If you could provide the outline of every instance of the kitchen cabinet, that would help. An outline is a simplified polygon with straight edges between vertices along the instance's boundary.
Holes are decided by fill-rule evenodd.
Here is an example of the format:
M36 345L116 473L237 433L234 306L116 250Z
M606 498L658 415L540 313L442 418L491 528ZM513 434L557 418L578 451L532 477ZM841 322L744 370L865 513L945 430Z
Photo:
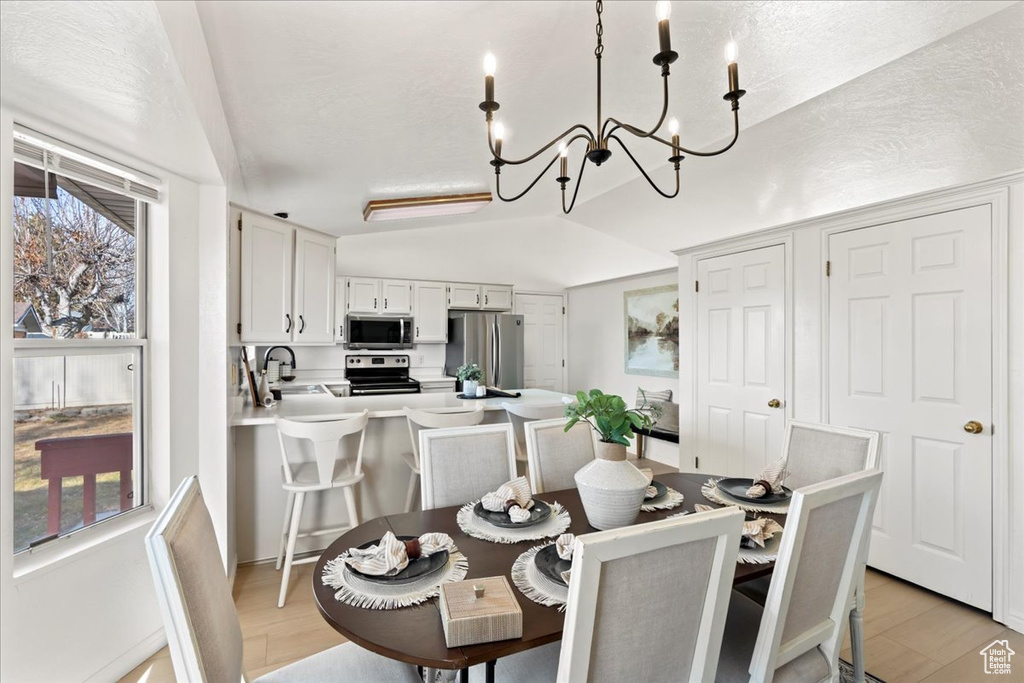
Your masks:
M345 342L345 331L347 296L347 279L343 277L337 277L335 281L335 307L334 330L334 340L337 345Z
M241 232L241 284L240 333L242 342L291 342L293 325L292 308L293 251L295 228L283 221L243 211L238 219Z
M481 308L481 285L469 284L452 283L448 285L449 291L449 298L448 302L449 308L456 309L463 309L476 310Z
M334 343L334 312L336 249L336 237L304 229L296 229L295 239L294 301L293 305L294 319L292 341L298 343Z
M375 314L381 311L381 280L377 279L348 277L347 308L347 314Z
M511 286L489 285L481 285L483 297L481 308L485 310L507 311L511 311L513 304L512 300L513 292Z
M448 321L447 284L437 282L414 282L413 287L413 313L415 328L413 341L417 343L447 343Z
M387 314L410 314L413 309L413 283L407 280L382 280L381 285L383 304L381 312Z

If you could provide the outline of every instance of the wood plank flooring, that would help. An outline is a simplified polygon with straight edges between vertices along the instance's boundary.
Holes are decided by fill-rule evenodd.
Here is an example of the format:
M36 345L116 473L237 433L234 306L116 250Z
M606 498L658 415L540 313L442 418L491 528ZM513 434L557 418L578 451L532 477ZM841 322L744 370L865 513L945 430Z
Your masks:
M869 571L866 583L866 608L864 618L867 671L889 683L972 683L992 680L983 671L980 650L995 639L1006 639L1021 659L1013 662L1014 680L1024 679L1024 636L994 622L989 614L963 605L879 572ZM244 663L248 677L253 678L343 642L343 638L327 625L316 610L308 585L314 564L293 566L292 588L285 608L276 608L280 577L271 563L238 567L234 593L244 638ZM162 683L175 681L167 647L163 649L120 680L133 683ZM841 657L850 661L848 641Z

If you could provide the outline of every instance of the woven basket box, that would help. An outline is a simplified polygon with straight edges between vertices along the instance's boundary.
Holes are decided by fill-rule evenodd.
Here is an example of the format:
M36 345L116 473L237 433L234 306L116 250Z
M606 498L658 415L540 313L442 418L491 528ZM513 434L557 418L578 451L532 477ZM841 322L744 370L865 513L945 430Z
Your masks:
M449 648L522 637L522 611L505 576L496 576L442 584L439 603L444 633ZM484 597L475 598L474 585L485 588Z

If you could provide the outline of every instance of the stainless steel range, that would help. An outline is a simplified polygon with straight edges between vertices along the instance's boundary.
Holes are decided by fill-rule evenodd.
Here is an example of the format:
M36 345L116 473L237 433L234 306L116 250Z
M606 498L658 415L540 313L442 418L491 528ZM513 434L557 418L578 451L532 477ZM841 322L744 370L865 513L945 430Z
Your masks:
M351 382L351 396L359 396L389 394L420 393L420 385L418 381L409 377L409 355L383 355L379 356L349 355L346 359L345 377Z

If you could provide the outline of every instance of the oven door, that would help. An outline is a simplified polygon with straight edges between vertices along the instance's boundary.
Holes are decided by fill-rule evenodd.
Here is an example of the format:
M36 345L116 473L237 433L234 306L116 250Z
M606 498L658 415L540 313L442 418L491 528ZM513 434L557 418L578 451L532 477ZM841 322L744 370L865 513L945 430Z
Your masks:
M360 316L348 315L346 321L346 348L352 349L391 350L412 348L413 328L413 318L372 316Z

